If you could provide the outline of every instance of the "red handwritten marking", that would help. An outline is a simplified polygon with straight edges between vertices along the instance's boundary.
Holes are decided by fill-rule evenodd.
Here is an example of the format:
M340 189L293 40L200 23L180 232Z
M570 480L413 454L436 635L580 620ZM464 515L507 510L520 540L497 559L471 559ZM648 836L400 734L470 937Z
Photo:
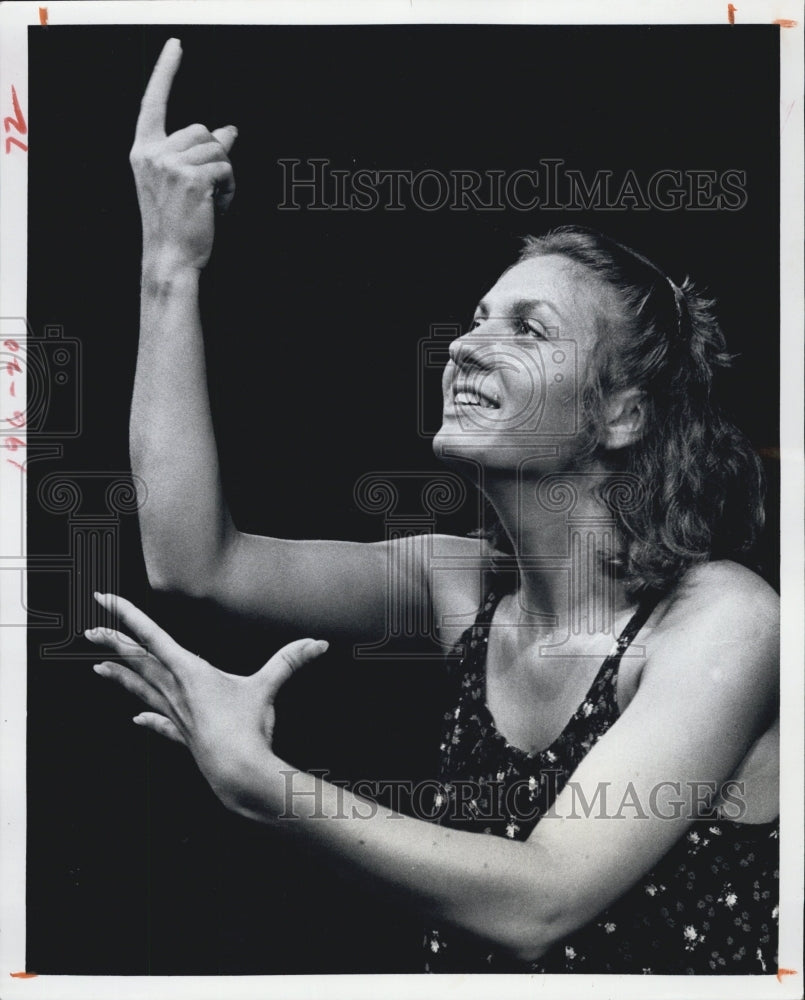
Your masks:
M2 443L0 447L4 447L13 452L17 451L19 447L26 448L26 442L16 437L12 436ZM6 419L16 428L23 428L26 422L24 414L20 411L15 411L14 416ZM6 364L6 370L9 376L22 371L17 358L13 358L11 362ZM6 339L1 343L12 352L20 351L19 343L12 339ZM24 466L8 457L7 462L17 467L23 474L27 471ZM12 397L16 397L15 383L11 382L9 392ZM11 975L25 976L25 973ZM37 974L29 974L33 976Z
M14 973L10 973L10 976L14 978L21 978L25 979L30 978L34 978L39 975L35 973L25 972L16 972Z
M13 452L17 451L19 447L26 448L26 442L16 437L12 436L0 445ZM12 418L2 418L9 421L16 428L21 428L25 426L26 420L24 414L20 411L15 411ZM6 364L6 370L9 376L22 371L17 358L13 358L11 362ZM12 339L6 339L1 343L12 352L20 351L19 343ZM8 457L7 462L17 467L23 474L27 471L24 466ZM15 397L15 383L12 382L9 389L10 396ZM37 974L18 973L13 975L21 977L32 977Z
M782 977L788 975L795 975L797 974L796 970L784 968L778 968L776 976L778 982L782 982Z
M27 134L27 124L21 109L13 84L11 88L13 109L15 117L7 116L4 119L4 129L7 133L12 126L21 134Z
M47 26L48 22L48 12L47 7L38 7L40 26Z
M9 376L13 376L18 373L22 373L22 369L19 363L18 358L14 357L11 361L6 363L6 372ZM16 397L15 382L12 381L9 388L9 393L12 397Z
M735 24L735 18L734 16L737 9L732 3L728 3L727 8L728 16L728 20L729 24Z
M22 135L27 134L27 124L19 103L14 85L11 89L12 101L14 116L6 116L4 119L4 129L7 133L12 126ZM12 145L17 146L26 153L29 147L15 137L7 137L5 144L5 153L9 153Z
M771 22L785 28L791 28L796 27L798 22L796 20L788 19L776 19Z

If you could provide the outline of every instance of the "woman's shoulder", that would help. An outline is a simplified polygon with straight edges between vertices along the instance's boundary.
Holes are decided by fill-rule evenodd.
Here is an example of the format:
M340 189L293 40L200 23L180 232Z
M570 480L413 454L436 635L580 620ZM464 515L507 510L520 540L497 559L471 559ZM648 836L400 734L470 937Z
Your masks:
M744 722L737 729L754 737L730 779L741 783L745 806L744 824L766 822L778 815L777 783L779 764L779 596L761 576L735 562L725 560L706 563L692 569L682 581L666 613L668 629L661 655L646 663L647 673L672 675L686 698L701 698L717 720L725 706Z
M704 624L717 621L723 627L727 622L751 620L765 629L774 625L779 617L779 595L761 576L739 563L728 560L716 560L691 567L667 601L666 616L680 627L684 622Z
M751 684L764 675L770 683L779 672L779 598L775 590L755 572L735 562L724 560L698 565L688 572L677 587L658 606L652 631L653 654L647 661L646 668L663 669L673 658L677 671L683 662L692 675L701 670L741 684L741 677Z
M485 537L433 534L431 541L430 564L427 569L432 609L439 642L450 649L466 628L471 625L483 600L493 586L506 558Z

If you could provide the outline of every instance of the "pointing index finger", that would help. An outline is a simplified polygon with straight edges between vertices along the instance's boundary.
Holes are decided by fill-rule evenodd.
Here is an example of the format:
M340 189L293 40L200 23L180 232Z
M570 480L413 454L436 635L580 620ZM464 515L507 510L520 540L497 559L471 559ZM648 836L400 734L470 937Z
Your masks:
M181 42L177 39L172 37L165 43L153 70L142 99L140 112L137 123L136 134L138 138L161 137L165 136L165 123L168 100L172 84L182 58Z

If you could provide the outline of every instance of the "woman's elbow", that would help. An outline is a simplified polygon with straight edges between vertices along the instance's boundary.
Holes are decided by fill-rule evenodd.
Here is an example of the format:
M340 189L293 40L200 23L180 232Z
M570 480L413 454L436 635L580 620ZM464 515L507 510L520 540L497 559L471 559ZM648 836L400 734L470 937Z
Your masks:
M552 920L543 916L531 916L517 921L509 928L502 945L502 950L512 959L520 965L527 965L538 960L554 945L564 938L566 933L562 922Z
M552 948L565 940L596 917L602 910L601 901L594 899L580 887L555 900L553 905L546 899L549 892L544 886L539 896L532 894L527 904L523 906L519 918L512 921L508 931L506 949L512 958L523 964L529 964L539 959Z
M161 595L170 596L200 596L192 593L188 580L184 579L177 574L169 571L162 567L150 567L146 564L146 573L149 586L151 590Z
M151 533L142 529L143 554L146 572L150 588L162 594L215 600L219 589L224 585L222 581L233 539L204 538L203 545L186 531L178 530L168 533Z
M147 553L145 559L146 574L150 588L161 595L205 599L211 596L211 586L210 575L190 566L183 565L179 560L164 557L150 559Z
M554 907L547 904L544 895L536 896L529 892L527 897L522 897L509 906L507 915L495 922L494 941L490 942L496 949L520 965L526 965L538 960L552 947L565 938L572 928L572 923L564 906L560 903Z

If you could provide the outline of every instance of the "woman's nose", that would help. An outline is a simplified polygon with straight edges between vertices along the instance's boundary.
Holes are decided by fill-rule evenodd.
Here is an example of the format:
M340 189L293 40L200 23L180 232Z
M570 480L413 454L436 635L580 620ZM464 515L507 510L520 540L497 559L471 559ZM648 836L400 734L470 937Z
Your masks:
M486 321L480 326L470 330L451 342L448 349L450 358L456 366L462 367L484 366L484 359L489 359L501 339L502 333L492 321Z
M467 333L451 342L448 349L450 359L457 367L465 364L467 358L471 352L473 345L467 341Z

